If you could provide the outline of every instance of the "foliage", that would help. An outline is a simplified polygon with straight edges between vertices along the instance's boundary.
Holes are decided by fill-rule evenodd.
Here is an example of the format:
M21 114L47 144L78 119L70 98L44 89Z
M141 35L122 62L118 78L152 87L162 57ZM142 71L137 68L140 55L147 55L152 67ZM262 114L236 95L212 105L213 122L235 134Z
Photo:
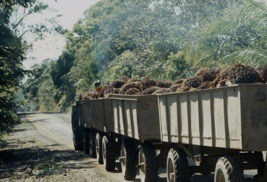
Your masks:
M63 52L62 54L57 61L53 65L51 72L52 79L55 86L55 87L59 87L63 85L64 83L64 78L63 76L71 70L69 69L73 66L73 62L74 58L72 54L67 52Z
M18 107L20 104L22 97L20 99L16 98L16 93L21 85L21 81L25 75L31 73L23 69L22 66L23 61L26 57L25 52L29 48L29 44L22 37L28 32L34 32L38 35L41 36L42 33L47 30L42 24L36 25L31 25L28 29L24 29L23 20L28 16L37 13L39 13L48 8L46 4L42 3L37 0L5 0L0 2L0 132L1 132L9 128L18 118L15 112L19 109ZM36 87L31 88L31 92L34 96L36 93Z
M166 75L168 79L174 80L184 78L186 78L194 74L190 72L190 68L188 64L187 64L185 60L185 57L184 53L181 52L176 54L171 54L168 58L166 65Z
M189 33L184 39L182 45L190 54L190 58L194 65L198 67L205 65L206 66L213 65L217 66L231 64L240 62L252 65L258 67L262 66L266 64L266 30L266 8L265 4L252 1L253 0L248 0L244 1L239 1L227 10L225 12L221 17L207 24L202 29L197 29Z
M41 65L37 65L32 66L32 76L28 78L28 79L24 84L23 93L25 98L24 99L24 108L21 109L25 110L34 111L38 110L43 111L51 111L56 110L58 109L56 104L55 104L58 99L57 98L58 91L53 85L53 81L50 74L51 70L52 64L51 60L47 60Z
M252 0L216 0L146 0L142 1L134 0L101 0L85 12L85 17L77 22L71 32L66 33L67 44L64 51L57 61L49 67L53 83L51 89L55 89L54 101L62 109L69 107L82 92L92 89L95 80L100 79L104 82L111 81L125 76L139 78L168 79L175 80L193 75L195 70L201 67L219 67L240 62L259 67L266 64L266 47L267 43L266 20L266 8L265 4ZM33 86L29 91L35 94L36 90Z
M0 6L0 22L0 86L0 127L0 131L3 131L9 128L10 125L14 123L15 117L14 111L15 107L14 98L13 96L16 89L19 85L19 79L21 79L25 73L25 72L21 67L24 56L23 53L24 53L23 46L20 39L16 36L10 27L8 26L9 20L13 5L12 2L6 1L1 1ZM25 2L20 5L27 6L29 2Z

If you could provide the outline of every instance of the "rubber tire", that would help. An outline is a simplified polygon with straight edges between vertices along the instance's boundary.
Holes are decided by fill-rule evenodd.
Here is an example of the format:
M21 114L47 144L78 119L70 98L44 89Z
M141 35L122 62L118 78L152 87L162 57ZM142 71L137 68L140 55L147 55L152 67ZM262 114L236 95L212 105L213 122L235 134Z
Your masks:
M167 156L166 170L167 176L167 181L170 182L185 182L189 181L190 175L188 168L188 164L187 157L183 149L179 148L180 147L176 147L170 149ZM171 179L170 177L170 173L174 173L174 179ZM172 171L170 171L170 168L172 168Z
M125 158L121 160L121 167L123 175L125 180L135 180L137 172L137 168L136 168L138 157L138 153L137 153L134 140L130 139L127 139L122 142L121 147L120 153L120 157L125 157Z
M113 171L115 168L115 157L114 142L112 138L113 137L107 136L103 136L102 141L102 149L103 163L106 170L107 171Z
M90 139L90 135L91 131L89 129L85 128L84 131L84 153L86 154L90 154L89 146L91 145L89 143Z
M96 157L99 164L103 164L102 148L102 134L98 133L97 132L95 139L96 153Z
M96 139L95 141L96 136L96 132L95 130L91 130L90 132L89 145L89 151L90 155L92 158L96 158Z
M243 182L244 180L243 172L242 171L239 164L238 163L235 159L235 158L230 156L226 156L224 157L220 157L217 162L214 176L214 182L219 182L223 181L223 177L225 182Z
M157 164L157 160L155 150L152 144L148 143L145 143L140 146L138 154L138 160L139 172L141 180L141 182L153 182L157 181L158 171ZM145 164L142 164L143 163Z

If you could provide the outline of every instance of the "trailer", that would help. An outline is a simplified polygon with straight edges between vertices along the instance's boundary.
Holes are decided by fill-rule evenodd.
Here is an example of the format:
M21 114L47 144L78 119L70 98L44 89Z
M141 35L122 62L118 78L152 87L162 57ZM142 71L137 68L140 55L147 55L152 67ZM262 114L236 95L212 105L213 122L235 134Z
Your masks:
M79 101L73 107L72 122L74 145L79 142L80 146L74 148L78 150L84 150L84 152L92 157L96 157L99 164L104 164L106 170L110 171L114 170L116 157L118 157L121 164L121 169L126 180L135 180L138 167L141 179L144 181L156 181L157 175L157 160L155 150L156 145L152 145L155 144L160 143L160 135L158 105L157 97L155 95L141 96L112 95L107 99ZM150 166L154 166L151 168L145 168L148 162Z
M244 181L243 170L248 169L258 169L258 180L265 175L262 151L267 151L267 143L265 140L267 133L267 106L266 102L267 84L245 84L228 87L196 91L184 93L166 94L158 95L158 104L160 116L161 141L166 143L175 144L170 150L167 158L167 177L168 181L183 181L194 173L198 172L205 173L215 171L214 181L240 181ZM192 159L195 164L190 166L187 161L187 158ZM176 175L176 171L181 171L180 175Z
M242 84L228 87L193 91L180 93L171 93L152 95L112 95L106 99L82 101L77 102L73 109L72 119L74 138L74 143L84 143L83 150L88 153L93 157L97 156L98 162L103 163L107 171L114 170L116 156L120 161L123 175L126 180L134 180L138 169L142 181L157 181L158 166L166 166L167 181L188 181L193 174L214 172L214 181L245 181L243 171L249 169L256 169L258 173L253 180L266 181L266 170L267 166L263 156L263 151L267 151L267 143L265 139L267 135L267 103L266 98L267 84ZM82 129L84 136L79 135ZM82 150L80 146L74 149Z

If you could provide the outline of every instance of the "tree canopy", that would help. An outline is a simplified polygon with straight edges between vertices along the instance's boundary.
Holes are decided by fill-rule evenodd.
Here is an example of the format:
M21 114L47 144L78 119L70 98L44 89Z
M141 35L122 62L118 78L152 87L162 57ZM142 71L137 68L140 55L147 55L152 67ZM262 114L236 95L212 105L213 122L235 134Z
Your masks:
M50 74L56 93L54 102L69 105L83 92L91 88L95 80L100 79L104 82L110 81L125 76L139 78L149 77L156 79L169 79L174 80L190 76L197 68L214 66L219 67L240 62L258 67L266 64L266 47L267 43L266 20L266 4L251 0L146 0L142 1L136 0L102 0L85 11L84 17L77 22L72 31L66 33L67 44L64 51L57 61L52 63Z
M23 62L26 56L26 51L29 47L29 43L24 40L24 35L29 32L35 32L39 38L46 29L44 25L40 24L32 25L28 27L24 26L23 24L25 17L26 17L35 13L40 13L48 7L46 4L42 3L37 0L4 0L0 2L0 131L3 131L7 129L17 120L16 113L17 109L20 104L18 100L15 96L17 91L21 86L21 82L24 76L30 72L23 69ZM21 9L25 10L19 13L18 13L20 8Z

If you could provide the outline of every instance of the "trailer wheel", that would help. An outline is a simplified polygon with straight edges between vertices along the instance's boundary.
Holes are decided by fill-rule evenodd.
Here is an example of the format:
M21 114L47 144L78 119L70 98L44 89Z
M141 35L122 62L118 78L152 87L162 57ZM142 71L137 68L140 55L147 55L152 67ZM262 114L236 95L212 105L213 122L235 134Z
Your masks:
M105 168L107 171L111 171L115 169L115 158L114 141L113 142L112 137L107 136L103 136L102 141L102 151L103 161Z
M171 148L168 153L167 160L166 170L167 172L167 181L170 182L186 182L188 181L190 176L189 174L187 157L183 149L182 149L178 147L174 147L176 148Z
M238 163L235 159L235 158L230 156L226 156L224 157L220 157L217 162L215 171L214 180L216 182L240 182L244 181L244 177L241 169Z
M140 177L142 182L152 182L157 181L158 170L157 167L157 161L155 151L153 145L149 143L145 143L143 144L142 144L139 150L138 157L138 164Z
M136 170L137 160L137 154L134 140L130 139L127 139L123 141L121 145L120 156L120 160L122 172L125 180L134 180L136 176L137 168Z
M95 139L96 155L97 160L99 164L103 164L102 148L102 134L98 133L97 132Z
M90 152L89 148L90 144L89 146L90 136L90 130L86 128L84 130L84 152L85 154L89 154Z
M95 140L96 136L96 132L93 130L90 131L89 146L90 156L94 158L96 158L96 138Z

